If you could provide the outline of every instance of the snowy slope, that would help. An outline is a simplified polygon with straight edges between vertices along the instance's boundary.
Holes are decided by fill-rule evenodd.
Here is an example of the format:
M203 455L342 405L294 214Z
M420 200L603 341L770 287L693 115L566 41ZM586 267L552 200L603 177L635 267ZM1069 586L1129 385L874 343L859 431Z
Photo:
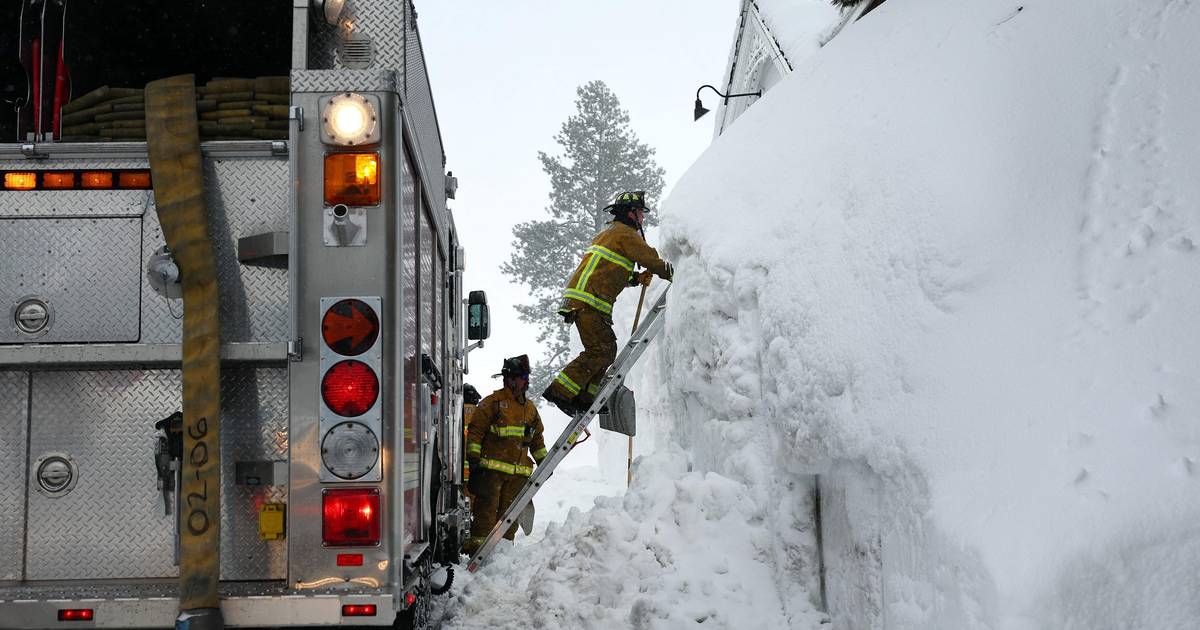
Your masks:
M506 549L454 594L445 610L447 628L817 628L822 591L836 628L1058 630L1195 628L1200 615L1200 337L1193 331L1200 304L1200 46L1200 0L891 0L809 58L713 144L664 202L663 251L677 263L666 331L644 360L637 389L643 414L638 442L663 452L640 461L631 493L571 514L536 544ZM813 474L819 475L822 541L813 532ZM818 545L826 568L823 585L812 571Z
M830 532L859 553L827 553L830 606L840 628L1193 628L1200 617L1200 340L1194 329L1200 306L1200 47L1200 2L1181 0L974 0L891 0L811 58L732 126L681 180L665 204L664 242L677 270L665 343L656 344L657 375L641 388L647 404L668 414L655 442L684 447L697 465L744 483L761 506L785 549L794 511L785 500L807 473L822 473L844 527Z

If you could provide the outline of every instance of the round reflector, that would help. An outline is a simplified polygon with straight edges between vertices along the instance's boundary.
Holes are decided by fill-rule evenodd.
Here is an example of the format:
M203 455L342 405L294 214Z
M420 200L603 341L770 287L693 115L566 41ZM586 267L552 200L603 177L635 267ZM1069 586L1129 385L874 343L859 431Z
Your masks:
M346 360L336 364L329 369L322 380L321 390L323 399L327 407L336 414L347 417L356 417L365 413L373 407L379 395L379 381L374 371L365 363L355 360Z
M321 451L323 463L332 474L344 479L357 479L367 474L375 466L379 453L379 444L376 435L364 424L357 422L343 422L331 428L322 439Z
M363 301L355 299L346 299L336 303L326 311L322 320L322 330L323 340L329 348L341 355L356 356L365 352L373 346L378 338L380 325L378 317L374 310Z

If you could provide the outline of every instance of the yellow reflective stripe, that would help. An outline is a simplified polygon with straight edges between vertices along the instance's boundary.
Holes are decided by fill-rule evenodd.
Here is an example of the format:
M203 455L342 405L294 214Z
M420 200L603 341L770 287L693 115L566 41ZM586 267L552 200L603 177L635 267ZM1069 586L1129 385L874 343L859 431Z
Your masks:
M579 433L577 432L573 432L568 438L568 444L574 444L579 435Z
M589 251L588 254L590 258L575 286L571 288L582 290L586 289L592 275L597 267L601 257Z
M580 391L580 386L567 376L565 372L561 372L556 376L555 380L573 395L577 395Z
M633 261L605 247L597 245L593 245L588 248L587 252L597 255L624 268L629 271L633 271L634 265Z
M599 384L592 384L588 386L587 391L590 394L594 396L599 390Z
M577 300L587 304L606 314L611 314L612 310L612 304L596 297L591 294L581 291L573 289L567 289L564 293L564 297Z
M480 465L485 468L508 474L519 474L525 476L530 476L534 470L531 467L511 464L504 462L487 458L480 458Z
M467 452L470 454L476 455L480 454L483 446L479 443L470 442L472 443L468 443Z
M534 459L540 461L546 457L548 450L544 447L533 452L532 455Z
M494 425L489 428L492 433L502 437L523 437L525 434L525 426L496 426Z

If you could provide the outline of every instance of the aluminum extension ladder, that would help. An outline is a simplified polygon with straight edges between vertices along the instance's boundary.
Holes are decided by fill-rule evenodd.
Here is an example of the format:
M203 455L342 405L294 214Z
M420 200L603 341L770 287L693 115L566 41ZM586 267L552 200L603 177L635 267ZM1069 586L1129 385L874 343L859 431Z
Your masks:
M662 329L665 323L663 317L666 306L666 299L670 284L659 295L641 323L617 357L607 373L593 402L587 410L575 416L528 480L513 502L490 532L480 547L470 559L467 567L469 571L474 572L495 547L508 529L516 523L518 517L570 451L577 437L590 423L613 394L623 383L625 378L647 348L649 343Z

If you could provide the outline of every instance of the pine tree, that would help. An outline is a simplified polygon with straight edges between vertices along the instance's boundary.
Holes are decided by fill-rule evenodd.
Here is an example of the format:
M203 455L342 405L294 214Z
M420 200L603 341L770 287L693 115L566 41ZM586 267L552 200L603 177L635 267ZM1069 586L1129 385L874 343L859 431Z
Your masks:
M629 127L629 114L604 82L593 81L577 88L576 113L568 118L554 138L562 150L561 155L538 154L543 170L550 178L552 189L546 211L548 218L521 223L513 228L512 254L501 269L531 290L532 303L516 306L520 319L538 327L538 340L547 351L535 368L530 387L531 392L540 393L569 359L570 328L557 313L565 283L594 235L603 229L612 216L602 209L613 201L615 194L627 190L644 190L651 202L662 193L664 171L653 160L654 150L639 140Z

